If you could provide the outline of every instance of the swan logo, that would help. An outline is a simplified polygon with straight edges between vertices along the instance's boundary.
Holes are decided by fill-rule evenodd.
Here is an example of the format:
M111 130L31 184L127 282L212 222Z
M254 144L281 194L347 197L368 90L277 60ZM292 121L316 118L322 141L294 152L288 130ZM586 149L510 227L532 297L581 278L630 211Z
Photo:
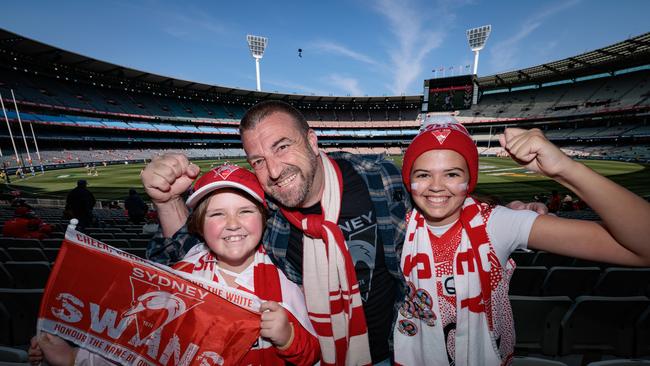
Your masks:
M160 289L160 286L134 277L130 277L132 292L132 306L123 313L123 317L133 317L135 322L139 340L144 340L154 333L158 331L193 308L203 303L205 301L177 292L171 293Z
M223 180L227 180L230 174L239 169L240 169L240 167L232 165L224 165L220 167L215 171L215 175L219 175Z

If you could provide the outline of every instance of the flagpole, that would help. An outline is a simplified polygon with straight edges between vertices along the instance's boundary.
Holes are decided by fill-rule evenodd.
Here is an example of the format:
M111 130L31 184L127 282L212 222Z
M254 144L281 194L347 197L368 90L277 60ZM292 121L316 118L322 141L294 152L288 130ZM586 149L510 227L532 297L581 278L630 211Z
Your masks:
M23 139L27 154L29 165L32 166L32 161L28 147L25 136L24 131L18 109L14 93L12 88L11 92L16 112Z
M4 105L2 96L0 93L0 103L2 107L5 119L8 129L10 137L10 139L12 143L15 154L17 164L20 164L20 160L15 143L11 129L8 119L5 106Z

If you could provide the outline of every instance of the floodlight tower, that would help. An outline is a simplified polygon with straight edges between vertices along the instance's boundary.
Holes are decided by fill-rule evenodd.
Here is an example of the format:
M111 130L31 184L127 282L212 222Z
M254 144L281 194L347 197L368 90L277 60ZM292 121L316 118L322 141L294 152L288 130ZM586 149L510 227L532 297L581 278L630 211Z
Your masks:
M466 30L466 34L470 48L475 53L474 61L473 74L477 76L479 55L479 51L483 49L491 31L491 25L486 25L480 27ZM477 84L474 84L473 104L477 104L478 94L478 88Z
M249 48L256 62L256 73L257 87L257 91L261 91L260 72L260 60L262 57L268 42L268 38L264 37L251 35L247 35L247 40Z

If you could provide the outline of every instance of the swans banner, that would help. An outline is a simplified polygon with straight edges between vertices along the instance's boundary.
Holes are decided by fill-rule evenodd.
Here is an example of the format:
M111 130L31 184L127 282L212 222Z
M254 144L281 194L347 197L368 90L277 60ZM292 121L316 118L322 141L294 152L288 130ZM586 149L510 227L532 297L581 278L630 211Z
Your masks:
M143 259L107 245L69 228L48 281L41 304L38 323L38 332L44 331L56 335L105 358L124 365L180 365L187 366L236 365L259 337L260 316L255 310L259 308L259 300L252 295L213 283L200 282L187 275Z

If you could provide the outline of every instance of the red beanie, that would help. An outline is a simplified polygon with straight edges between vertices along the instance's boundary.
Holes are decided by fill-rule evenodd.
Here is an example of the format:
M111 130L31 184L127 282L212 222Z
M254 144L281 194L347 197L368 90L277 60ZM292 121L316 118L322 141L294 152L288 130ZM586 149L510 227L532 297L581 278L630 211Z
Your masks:
M429 150L442 149L452 150L457 152L464 157L469 169L468 193L472 192L476 186L478 175L478 151L475 144L464 126L459 123L441 123L427 125L413 140L409 146L403 158L402 173L403 182L409 192L411 191L410 178L411 169L416 159L421 155Z

